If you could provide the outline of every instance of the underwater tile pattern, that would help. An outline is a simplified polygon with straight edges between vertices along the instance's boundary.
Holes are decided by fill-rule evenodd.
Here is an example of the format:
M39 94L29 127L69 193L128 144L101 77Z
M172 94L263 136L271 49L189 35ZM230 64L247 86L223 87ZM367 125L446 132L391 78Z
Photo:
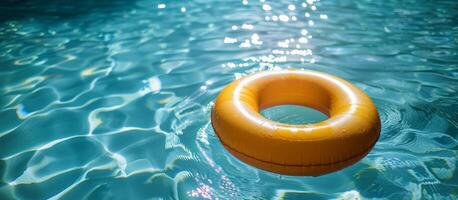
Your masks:
M0 199L305 199L458 199L458 105L458 4L453 0L386 1L346 0L269 1L265 0L212 1L90 0L73 1L67 0L9 0L0 3ZM347 79L366 92L376 104L382 121L381 138L368 156L349 168L319 177L303 177L283 176L256 169L237 160L222 147L210 124L209 118L212 101L226 84L249 73L283 68L298 68L322 71ZM291 120L285 112L294 115L294 110L283 110L281 121Z

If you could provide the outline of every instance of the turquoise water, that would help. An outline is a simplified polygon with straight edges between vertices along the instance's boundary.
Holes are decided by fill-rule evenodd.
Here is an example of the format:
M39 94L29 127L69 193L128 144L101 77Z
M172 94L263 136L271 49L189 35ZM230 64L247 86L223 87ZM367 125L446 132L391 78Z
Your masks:
M113 0L109 1L31 0L16 1L11 0L0 3L0 199L297 199L458 199L458 97L458 4L454 1L374 1L332 0L310 1L181 1ZM209 119L212 102L218 93L226 84L251 72L289 67L311 69L337 75L350 81L369 94L377 106L382 122L381 138L368 156L349 168L319 177L303 177L283 176L259 170L241 162L224 150L211 127ZM295 109L277 109L272 111L278 120L294 123Z
M263 116L274 121L290 124L298 124L296 125L316 123L328 119L327 115L317 110L307 107L300 106L294 105L279 105L281 106L276 106L265 109L260 112Z

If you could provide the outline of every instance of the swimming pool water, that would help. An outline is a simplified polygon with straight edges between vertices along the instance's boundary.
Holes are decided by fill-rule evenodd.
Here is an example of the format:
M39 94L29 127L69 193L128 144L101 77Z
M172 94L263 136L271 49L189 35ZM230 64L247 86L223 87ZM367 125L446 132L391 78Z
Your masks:
M0 199L305 199L458 199L458 105L458 4L452 0L386 1L354 0L260 1L251 0L235 1L182 1L116 0L106 1L35 0L0 2ZM227 152L216 137L209 120L212 101L226 84L251 72L289 67L317 70L345 78L366 92L376 104L382 121L381 138L368 156L349 168L320 177L303 177L283 176L263 171L242 163ZM295 119L284 114L299 115L292 109L280 111L280 120L293 123Z

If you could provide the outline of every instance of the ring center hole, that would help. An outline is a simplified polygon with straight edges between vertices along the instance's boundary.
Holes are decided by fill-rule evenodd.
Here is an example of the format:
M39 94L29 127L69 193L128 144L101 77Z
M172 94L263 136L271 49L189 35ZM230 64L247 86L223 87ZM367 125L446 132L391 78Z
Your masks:
M276 106L265 109L261 111L261 115L273 121L284 123L288 124L297 125L311 124L323 121L329 118L328 116L321 112L312 108L303 106L289 105L279 105L281 106Z

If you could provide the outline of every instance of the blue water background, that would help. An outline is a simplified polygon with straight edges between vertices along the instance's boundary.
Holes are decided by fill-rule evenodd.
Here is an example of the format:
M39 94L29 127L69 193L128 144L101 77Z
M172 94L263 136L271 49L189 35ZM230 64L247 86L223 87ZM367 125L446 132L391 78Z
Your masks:
M79 0L8 0L0 2L0 199L249 199L422 199L458 199L458 97L458 5L455 0L383 1L368 0L274 1L221 1ZM341 171L318 177L303 177L283 176L256 169L237 160L223 148L210 125L209 116L213 100L225 85L252 72L292 67L316 70L343 77L366 92L375 102L382 121L381 138L369 155L354 165ZM279 110L280 116L298 116L293 110ZM296 119L279 117L284 121Z

